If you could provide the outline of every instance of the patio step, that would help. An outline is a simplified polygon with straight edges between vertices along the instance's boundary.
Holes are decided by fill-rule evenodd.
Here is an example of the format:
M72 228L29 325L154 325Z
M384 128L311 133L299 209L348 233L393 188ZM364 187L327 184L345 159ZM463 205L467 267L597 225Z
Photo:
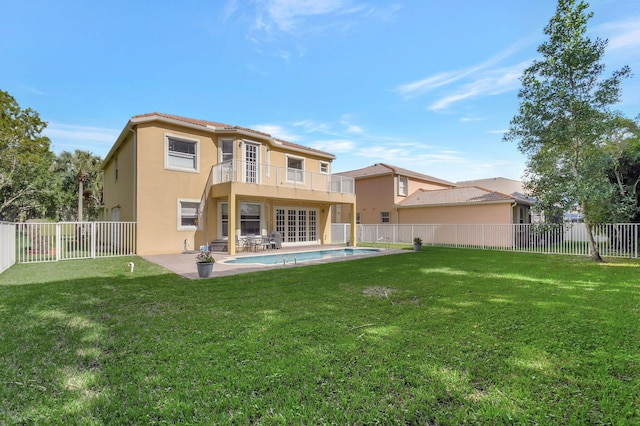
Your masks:
M224 252L228 251L228 246L227 248L228 241L226 240L215 240L210 243L209 248L210 251L219 251Z

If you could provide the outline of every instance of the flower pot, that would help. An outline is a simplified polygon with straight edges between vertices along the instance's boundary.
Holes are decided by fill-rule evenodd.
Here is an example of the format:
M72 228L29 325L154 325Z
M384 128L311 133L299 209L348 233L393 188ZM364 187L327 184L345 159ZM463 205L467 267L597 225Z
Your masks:
M214 263L196 263L198 271L198 274L200 278L206 278L211 276L213 268Z
M422 244L418 244L414 243L413 245L414 251L421 251L422 249Z

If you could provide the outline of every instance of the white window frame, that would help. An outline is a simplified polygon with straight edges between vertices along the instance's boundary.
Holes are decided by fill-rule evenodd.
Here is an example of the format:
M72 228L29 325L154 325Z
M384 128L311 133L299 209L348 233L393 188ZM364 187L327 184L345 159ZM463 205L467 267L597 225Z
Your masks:
M244 139L241 141L242 161L243 166L242 175L242 182L247 183L260 184L261 178L262 145L260 142ZM256 157L255 162L248 162L247 153L248 146L252 146L256 148Z
M265 175L266 177L270 177L270 153L271 151L269 147L266 147L265 156Z
M407 196L408 194L408 177L406 176L398 176L398 195L401 196Z
M236 157L236 150L235 145L236 147L235 139L231 138L221 138L218 143L219 149L218 147L219 153L219 162L221 163L229 160L233 161ZM229 159L225 159L223 153L223 144L226 143L231 143L232 150L231 153L231 158Z
M164 138L164 165L166 170L170 170L194 173L200 173L200 140L172 134L165 133ZM170 139L178 140L178 141L195 144L195 168L175 166L170 163L170 156L169 145Z
M177 231L194 231L202 229L201 217L202 215L200 209L200 200L193 199L179 198L177 201ZM182 203L188 203L197 204L196 225L182 225Z
M319 169L320 173L327 174L331 173L330 172L330 163L328 162L320 161L319 164Z
M305 180L305 158L303 157L291 155L286 155L286 163L287 183L293 183L304 184ZM293 168L289 166L289 160L295 160L300 161L301 165L301 169ZM290 179L290 170L295 171L299 171L301 179L297 180Z
M384 211L386 212L380 212L380 223L391 223L391 215L389 211ZM387 220L385 222L385 216Z

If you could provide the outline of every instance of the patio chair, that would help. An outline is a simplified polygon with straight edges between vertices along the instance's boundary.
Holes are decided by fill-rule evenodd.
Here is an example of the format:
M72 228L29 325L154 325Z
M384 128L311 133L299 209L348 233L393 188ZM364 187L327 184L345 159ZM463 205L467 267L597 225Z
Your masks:
M247 247L249 251L257 251L257 248L258 242L255 235L251 234L246 236L245 250Z
M267 235L262 235L260 238L260 245L262 250L264 251L265 249L270 250L274 248L275 244L275 242Z
M243 238L242 239L237 236L235 237L236 243L236 252L241 251L246 251L247 247L247 240Z

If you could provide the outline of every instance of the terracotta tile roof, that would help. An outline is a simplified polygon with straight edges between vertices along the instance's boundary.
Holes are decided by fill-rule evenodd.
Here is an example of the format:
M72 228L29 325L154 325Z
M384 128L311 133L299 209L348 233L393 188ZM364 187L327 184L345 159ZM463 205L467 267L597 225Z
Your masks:
M333 154L316 149L274 138L269 134L264 132L240 126L236 126L212 121L196 119L174 115L157 112L137 115L132 117L132 119L160 117L178 121L207 128L214 127L218 129L238 130L256 134L264 137L271 138L278 143L288 147L300 149L316 153L325 156L335 157Z
M454 183L428 175L383 163L376 163L374 165L359 169L338 173L334 174L347 177L360 178L393 174L411 177L421 180L448 185L452 187L457 185Z
M419 190L410 195L397 205L402 207L417 206L431 206L436 205L459 204L489 203L502 202L512 202L517 201L515 197L495 191L491 191L477 187L460 187L456 188L437 190Z

